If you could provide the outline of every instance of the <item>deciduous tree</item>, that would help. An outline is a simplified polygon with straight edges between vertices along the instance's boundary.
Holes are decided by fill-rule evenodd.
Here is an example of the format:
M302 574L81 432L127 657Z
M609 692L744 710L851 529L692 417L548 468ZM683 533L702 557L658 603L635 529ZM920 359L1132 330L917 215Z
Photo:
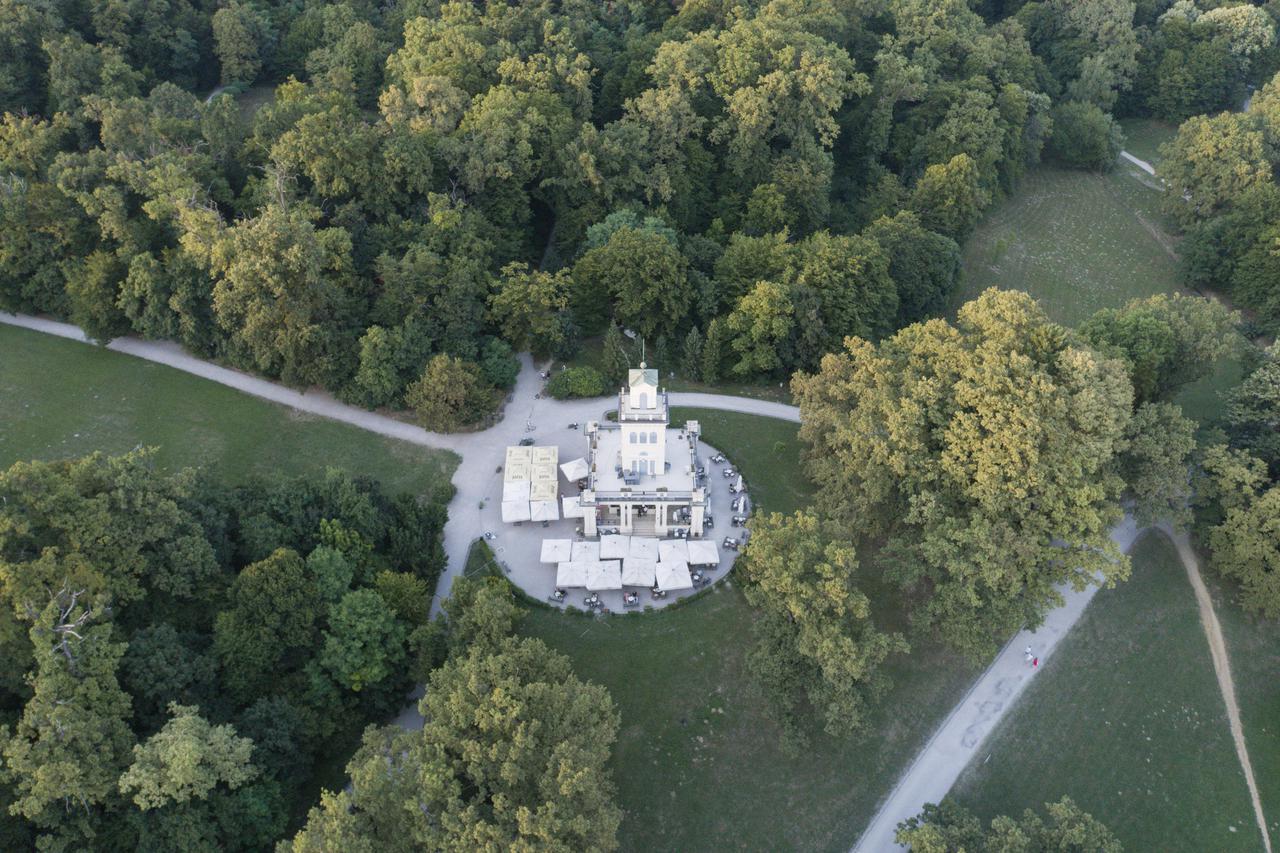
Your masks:
M994 639L1038 619L1060 599L1053 584L1088 585L1099 574L1109 583L1126 577L1129 564L1107 535L1121 514L1118 500L1123 484L1115 469L1132 411L1132 390L1123 365L1072 344L1066 330L1052 324L1026 294L990 290L960 310L955 327L937 319L909 327L876 345L850 338L844 351L826 356L817 374L796 376L791 383L802 412L801 438L807 443L806 468L818 487L817 504L829 517L861 534L886 537L885 555L898 582L922 596L913 613L916 624L936 627L950 644L977 655L989 650Z
M868 701L888 685L879 667L891 653L908 649L900 636L883 633L875 629L869 599L855 586L857 563L852 546L835 541L811 512L799 512L788 518L775 513L754 519L752 537L743 558L746 599L759 610L755 628L756 643L747 660L752 671L761 682L784 727L784 743L794 747L807 740L799 711L807 702L822 715L827 733L841 737L862 728Z

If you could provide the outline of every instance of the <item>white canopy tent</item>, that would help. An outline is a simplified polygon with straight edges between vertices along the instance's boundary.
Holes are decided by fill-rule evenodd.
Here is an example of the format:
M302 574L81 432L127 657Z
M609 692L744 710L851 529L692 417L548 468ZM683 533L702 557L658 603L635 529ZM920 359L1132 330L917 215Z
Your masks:
M573 482L587 477L589 473L589 468L586 459L581 457L560 465L560 470L568 481Z
M687 542L688 560L689 565L718 565L720 561L717 543L711 540L690 540Z
M515 500L513 501L503 501L501 512L503 522L511 523L531 520L530 505L527 500Z
M666 562L662 561L657 564L656 571L656 583L659 590L664 591L673 591L693 588L693 582L687 564L679 561Z
M620 590L622 586L621 566L618 560L603 560L586 564L587 575L586 588L593 591Z
M541 546L540 562L556 564L571 561L572 541L567 539L543 539Z
M579 540L572 543L572 560L587 563L597 562L600 558L600 542Z
M556 579L556 586L560 588L571 587L585 587L587 580L587 567L585 563L574 561L558 563Z
M655 584L657 561L649 558L628 556L622 563L622 583L627 586L638 586L651 587Z
M687 540L681 539L663 540L658 543L659 549L659 559L660 563L677 562L687 564L689 560L689 553L687 547Z
M738 514L745 516L749 514L750 501L747 495L743 493L741 500Z
M562 498L563 514L566 519L573 518L584 518L579 496L566 496Z
M526 481L504 482L503 487L503 502L529 501L530 495L530 482Z
M529 504L530 510L530 517L532 521L558 521L560 517L558 504L554 499L549 501L533 501Z
M656 562L659 557L659 551L658 540L653 537L633 536L630 541L628 557L649 559Z
M600 559L607 560L623 559L628 556L631 536L620 534L608 534L600 536Z
M740 492L744 490L744 482L743 478L740 474L737 478L735 486L736 490Z

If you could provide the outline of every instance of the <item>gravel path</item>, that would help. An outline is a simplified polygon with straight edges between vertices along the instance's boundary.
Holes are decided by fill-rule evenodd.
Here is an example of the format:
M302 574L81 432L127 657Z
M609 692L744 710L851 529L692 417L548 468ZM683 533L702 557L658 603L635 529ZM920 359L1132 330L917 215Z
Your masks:
M1021 631L1008 642L992 663L948 716L902 775L855 846L856 853L882 853L904 849L894 842L896 827L902 821L919 813L925 803L940 803L983 742L1005 713L1013 706L1036 672L1024 658L1024 648L1030 646L1042 665L1051 658L1059 642L1075 624L1097 591L1096 585L1081 591L1060 587L1066 603L1046 615L1044 623L1035 631ZM1139 533L1131 517L1127 518L1112 531L1111 538L1126 553Z
M1176 532L1166 523L1159 527L1174 543L1195 593L1201 622L1209 647L1220 691L1226 707L1231 734L1247 785L1266 852L1271 853L1272 849L1268 828L1244 736L1226 644L1209 594L1199 570L1199 561L1186 532Z
M1155 175L1155 169L1150 163L1135 156L1126 151L1121 151L1119 156L1138 167L1150 175Z
M340 402L325 390L298 391L241 371L214 364L191 355L175 343L124 337L107 344L108 349L172 367L267 400L413 444L452 451L461 457L452 479L456 492L449 506L449 519L443 535L448 564L440 579L432 611L438 611L440 599L447 596L454 577L462 570L472 541L484 530L479 521L480 503L488 497L490 475L501 462L505 448L528 436L527 425L564 424L602 418L613 401L607 398L562 402L538 397L542 383L536 366L527 354L521 356L521 371L500 419L495 425L481 432L445 434L427 431L413 424ZM742 412L799 422L799 410L793 406L747 398L700 393L670 393L670 404ZM37 317L0 312L0 322L82 342L89 342L81 330L73 325Z
M577 422L600 418L612 402L608 399L561 401L540 398L541 379L531 358L524 354L517 383L498 422L481 433L437 434L391 417L342 403L323 390L300 391L196 358L174 343L119 337L106 348L175 368L280 404L403 441L458 453L461 460L451 480L456 489L443 537L448 562L438 585L433 613L463 567L471 544L482 531L480 504L486 498L487 482L505 448L530 434L528 425ZM1097 588L1080 591L1064 590L1065 605L1051 612L1038 630L1020 632L1006 646L950 714L901 777L854 849L871 853L899 849L892 839L898 822L919 812L924 803L941 801L986 736L1017 699L1033 675L1020 650L1029 644L1042 662L1050 658L1058 642L1077 621ZM1232 730L1268 852L1271 846L1244 740L1223 638L1185 535L1172 535L1195 588ZM670 392L670 405L733 411L799 422L799 408L775 402L708 393ZM46 319L0 312L0 322L87 343L79 327ZM1112 532L1112 539L1126 552L1139 532L1128 518ZM406 728L422 725L415 701L396 720Z

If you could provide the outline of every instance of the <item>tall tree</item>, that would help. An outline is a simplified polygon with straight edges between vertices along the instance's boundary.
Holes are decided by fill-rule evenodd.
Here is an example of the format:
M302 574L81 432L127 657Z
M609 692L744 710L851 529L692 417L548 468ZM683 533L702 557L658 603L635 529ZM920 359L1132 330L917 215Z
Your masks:
M852 548L833 539L812 513L799 512L788 518L775 513L754 519L751 540L743 558L746 599L760 611L754 628L756 643L747 660L752 671L761 682L783 724L785 745L798 746L807 739L798 718L805 703L821 712L827 733L843 736L862 728L868 701L888 685L880 666L892 652L908 650L902 637L878 632L873 623L869 599L854 584L857 562Z
M985 654L996 638L1038 619L1061 599L1053 585L1065 581L1082 588L1100 575L1108 584L1126 576L1129 564L1107 534L1121 514L1118 500L1123 484L1115 469L1132 410L1132 389L1123 366L1072 344L1065 330L1051 323L1026 294L990 290L960 309L955 327L938 319L906 328L878 345L850 338L844 351L827 356L817 374L796 376L791 383L802 412L801 438L807 443L806 468L818 487L817 505L838 522L861 534L885 537L892 578L920 595L913 616L918 626L934 626L949 643L975 655Z
M63 587L55 592L34 618L30 634L35 653L36 667L32 682L33 693L3 751L7 770L12 774L15 793L12 811L32 822L42 834L42 845L54 849L91 845L104 810L115 799L117 778L128 763L133 736L128 726L130 699L118 684L116 672L125 644L112 641L112 625L101 621L102 611L78 590Z
M427 723L420 732L369 729L362 747L350 763L351 789L315 807L291 848L296 851L332 849L335 844L360 850L361 838L382 838L394 849L473 850L479 848L543 847L554 850L613 850L621 813L613 801L613 784L606 764L619 720L606 691L574 677L567 659L533 639L506 639L497 646L479 645L436 670L421 706Z
M197 708L173 703L169 709L171 718L160 731L143 743L133 746L133 762L119 779L119 789L143 810L154 809L170 804L184 804L194 799L205 800L216 786L224 785L233 790L254 778L258 772L251 762L253 742L238 736L232 725L212 725L200 715Z
M914 853L996 853L1000 851L1059 851L1063 853L1122 853L1123 847L1108 828L1082 810L1067 796L1058 802L1046 804L1047 820L1028 808L1020 818L1000 816L993 819L988 828L964 808L947 799L940 805L926 804L922 813L899 824L896 841Z

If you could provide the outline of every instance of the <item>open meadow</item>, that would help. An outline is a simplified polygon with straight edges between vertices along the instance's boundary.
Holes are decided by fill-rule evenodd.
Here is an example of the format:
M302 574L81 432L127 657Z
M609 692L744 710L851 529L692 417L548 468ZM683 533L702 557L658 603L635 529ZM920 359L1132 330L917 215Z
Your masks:
M1133 578L1113 589L1099 592L1084 615L961 777L949 795L985 819L1069 797L1113 830L1128 850L1197 851L1254 851L1262 848L1242 772L1236 757L1194 595L1172 544L1160 533L1148 533L1133 547Z
M1107 175L1042 166L1029 172L1013 194L990 209L963 247L963 277L954 302L955 308L991 287L1024 290L1038 299L1053 320L1074 326L1103 307L1118 307L1130 300L1177 289L1176 240L1165 232L1158 209L1160 191L1147 183L1152 179L1129 174L1137 168L1122 163Z
M158 464L170 470L203 465L232 483L279 472L289 475L316 474L331 466L379 480L390 493L405 491L425 497L448 484L458 459L454 454L402 442L280 406L189 374L127 355L33 331L0 324L0 467L20 460L72 458L96 451L118 455L139 446L156 446Z
M579 675L608 687L623 717L612 765L625 815L620 837L624 850L846 850L869 820L878 801L970 683L977 669L942 649L922 647L892 658L884 668L895 684L871 712L866 736L836 740L815 729L809 750L790 756L780 749L780 731L767 714L764 700L745 667L753 614L731 578L684 604L658 612L597 618L536 607L526 615L520 630L569 655ZM811 490L800 469L795 424L740 414L677 408L672 419L699 418L707 442L724 451L743 472L761 511L791 512L806 502ZM887 627L905 630L893 592L863 581ZM470 571L484 567L483 551L477 548Z

